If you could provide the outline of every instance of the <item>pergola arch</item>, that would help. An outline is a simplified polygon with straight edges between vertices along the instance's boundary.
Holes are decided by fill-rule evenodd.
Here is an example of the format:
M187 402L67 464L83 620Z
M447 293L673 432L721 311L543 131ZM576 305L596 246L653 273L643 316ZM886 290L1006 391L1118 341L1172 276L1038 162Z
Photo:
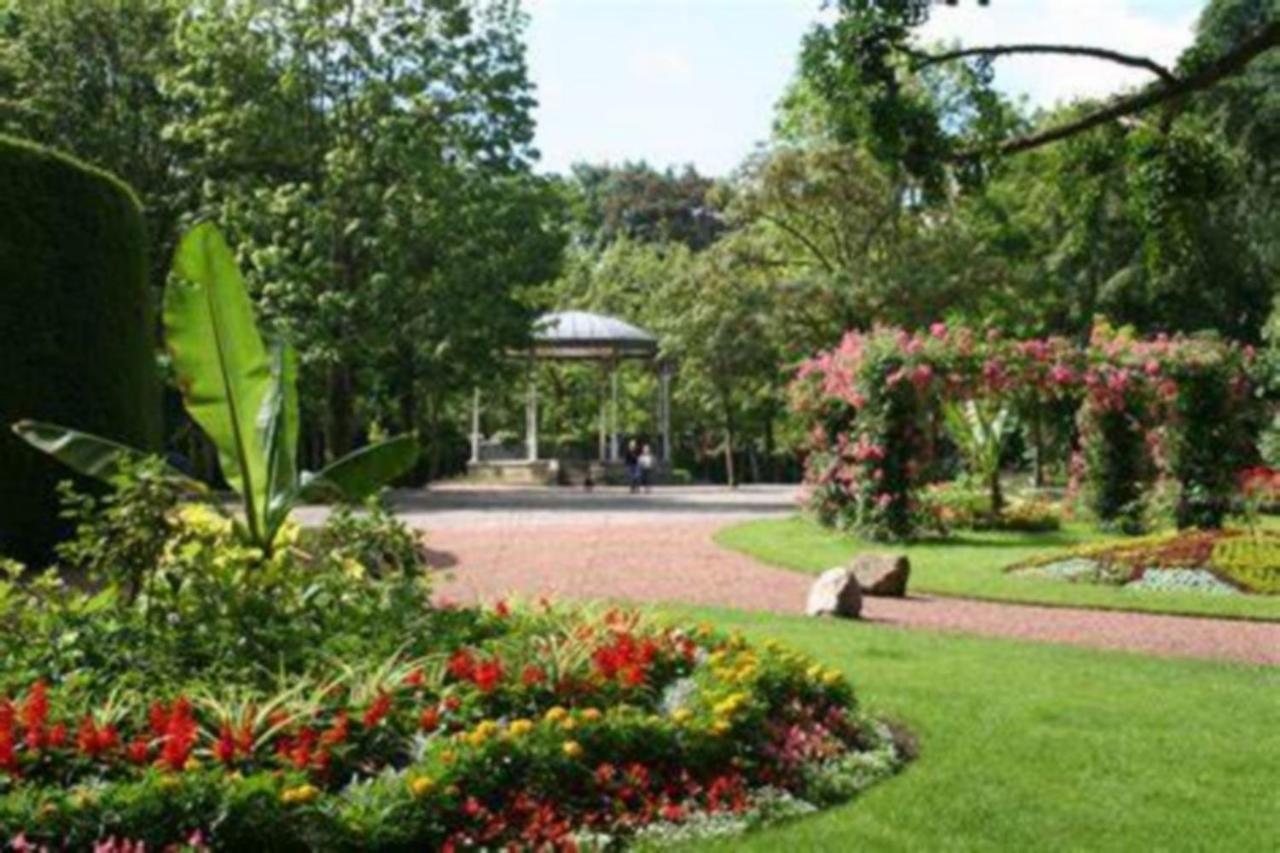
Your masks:
M618 420L618 368L625 360L651 362L658 373L659 459L664 466L669 465L671 457L670 386L673 373L672 365L661 357L658 339L651 333L617 317L580 310L565 310L542 315L534 323L531 346L525 351L512 353L513 357L527 359L529 367L526 400L525 461L507 461L506 468L526 467L530 480L558 481L560 473L560 460L541 460L539 454L538 389L534 367L540 361L598 362L607 376L600 402L598 463L604 466L620 460L620 436ZM477 387L473 396L471 427L471 456L469 467L475 473L494 473L491 462L482 458L482 437L480 429L481 395Z

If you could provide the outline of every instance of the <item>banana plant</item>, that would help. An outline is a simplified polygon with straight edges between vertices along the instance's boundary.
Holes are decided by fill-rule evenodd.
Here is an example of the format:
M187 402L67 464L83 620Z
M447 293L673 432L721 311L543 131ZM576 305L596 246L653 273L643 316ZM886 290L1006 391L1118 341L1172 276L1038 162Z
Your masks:
M240 523L248 540L269 554L281 525L299 501L326 499L359 501L413 466L418 448L413 436L401 436L354 451L316 473L299 472L296 463L299 427L296 354L285 341L264 339L258 331L251 302L233 254L216 227L204 222L183 235L175 255L173 280L166 290L163 311L165 336L186 411L214 443L223 475L242 502ZM82 474L110 482L124 459L146 456L144 452L106 439L55 424L26 420L12 425L16 435ZM197 490L204 487L173 469L172 476Z
M1006 405L992 401L971 399L945 404L943 412L946 431L964 459L970 474L989 487L992 513L999 513L1003 507L1003 495L999 477L1001 456L1006 438L1014 429L1016 422L1012 409Z

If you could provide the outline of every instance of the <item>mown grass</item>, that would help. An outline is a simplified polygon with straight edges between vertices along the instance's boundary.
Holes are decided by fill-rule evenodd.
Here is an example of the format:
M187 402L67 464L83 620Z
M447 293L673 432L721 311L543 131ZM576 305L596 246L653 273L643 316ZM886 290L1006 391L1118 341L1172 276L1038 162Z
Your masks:
M860 799L814 816L699 849L734 851L867 850L1273 850L1280 837L1280 669L1145 657L1122 653L737 612L697 610L683 612L759 638L774 637L845 671L865 704L908 725L919 738L921 754L900 776L876 786Z
M911 560L910 592L1032 603L1280 621L1280 596L1230 596L1191 592L1140 591L1095 584L1071 582L1006 573L1005 567L1028 557L1102 538L1085 524L1071 524L1053 533L962 532L949 539L900 545L870 543L826 529L802 515L789 518L751 521L721 529L715 538L719 544L779 567L811 573L846 564L859 551L887 551L905 553Z

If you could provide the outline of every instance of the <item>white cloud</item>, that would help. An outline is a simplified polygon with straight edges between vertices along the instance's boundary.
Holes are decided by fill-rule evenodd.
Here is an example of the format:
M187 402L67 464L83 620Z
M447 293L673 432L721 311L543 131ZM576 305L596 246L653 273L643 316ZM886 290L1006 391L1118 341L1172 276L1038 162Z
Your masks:
M1053 43L1095 46L1148 57L1170 66L1191 42L1198 10L1177 2L1182 11L1155 10L1148 1L1144 9L1131 0L1025 0L980 7L975 3L936 7L921 35L927 40L957 41L966 46L1017 43ZM1016 95L1026 95L1033 104L1046 106L1076 97L1107 95L1151 80L1149 72L1100 60L1066 57L1007 57L996 60L996 82L1003 90Z

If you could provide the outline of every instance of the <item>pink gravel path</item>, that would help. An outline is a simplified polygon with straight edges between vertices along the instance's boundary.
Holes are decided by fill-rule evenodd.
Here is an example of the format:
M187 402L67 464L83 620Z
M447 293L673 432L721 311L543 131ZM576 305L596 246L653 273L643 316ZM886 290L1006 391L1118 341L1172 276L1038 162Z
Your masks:
M726 520L651 520L645 523L607 519L592 523L543 524L513 520L500 526L464 525L431 526L429 542L437 564L453 574L438 586L438 597L458 601L485 601L513 594L528 597L544 595L559 599L616 599L640 602L674 602L791 614L802 613L811 577L762 565L748 557L717 547L711 536ZM863 616L872 623L901 628L921 628L1175 656L1280 665L1280 624L1081 609L1002 604L958 598L915 596L905 599L867 598Z

